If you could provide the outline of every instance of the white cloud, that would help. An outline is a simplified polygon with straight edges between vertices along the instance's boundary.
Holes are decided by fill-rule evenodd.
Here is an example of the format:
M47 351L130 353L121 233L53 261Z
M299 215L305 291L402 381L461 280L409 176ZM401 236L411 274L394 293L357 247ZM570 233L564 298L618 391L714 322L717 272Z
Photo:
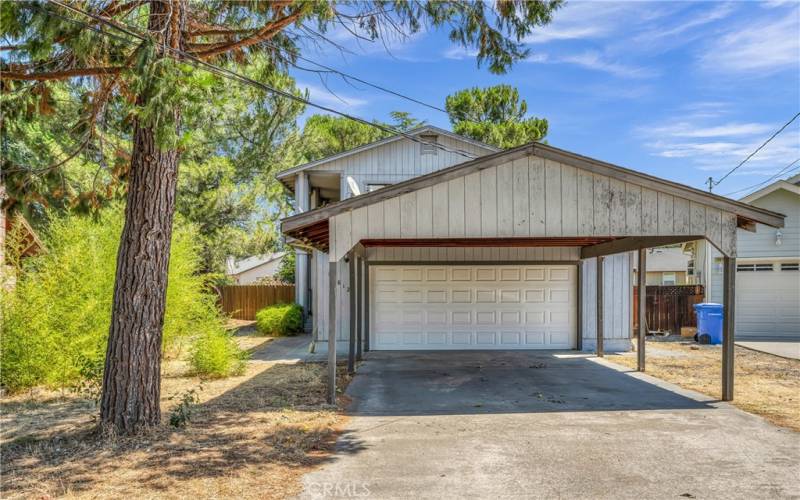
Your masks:
M640 128L636 130L636 134L645 138L645 146L652 151L653 156L685 161L701 171L726 171L734 167L757 148L778 128L778 124L768 123L717 121L719 117L710 118L702 117L683 116L679 121L672 121ZM788 128L750 159L737 175L774 171L800 156L800 127L795 126ZM725 107L724 103L695 103L698 109L717 109Z
M759 76L786 69L800 70L800 9L792 7L786 15L755 22L751 20L731 30L713 42L700 57L700 63L706 70L740 74L751 76Z
M663 28L659 25L645 29L638 35L633 38L634 46L637 50L647 49L668 49L680 45L684 45L704 35L704 33L695 29L726 18L736 9L735 5L730 3L722 3L708 10L697 12L692 12L681 17L681 19L671 27Z
M764 134L776 128L774 125L759 123L735 123L735 122L712 126L702 126L689 122L682 122L656 127L649 130L649 133L653 135L665 135L675 137L698 138L728 137L737 136L748 136L758 134Z
M467 49L461 46L455 45L451 46L442 54L444 58L454 60L471 59L476 57L478 53L478 49Z
M664 14L663 9L653 8L653 5L640 2L595 2L577 1L569 2L554 13L552 23L536 29L523 41L530 44L538 44L561 40L592 39L603 38L623 30L633 22L644 22L660 16Z
M564 62L575 64L590 69L609 73L618 76L628 78L644 78L653 76L657 73L647 68L627 65L618 62L605 59L599 52L593 51L588 51L583 53L562 58Z
M298 87L308 90L309 94L309 98L312 102L329 107L340 109L344 106L351 108L358 108L370 104L368 100L353 96L348 95L320 86L298 82Z

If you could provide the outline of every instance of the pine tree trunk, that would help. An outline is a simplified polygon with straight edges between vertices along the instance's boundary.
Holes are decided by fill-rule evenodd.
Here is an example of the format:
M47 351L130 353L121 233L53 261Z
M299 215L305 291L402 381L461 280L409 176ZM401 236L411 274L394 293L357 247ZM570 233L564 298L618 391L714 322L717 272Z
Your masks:
M162 149L157 142L153 125L137 123L135 127L124 224L118 253L111 323L104 371L100 413L102 427L118 433L129 434L160 423L160 366L170 247L175 206L179 153L176 149ZM151 2L149 30L159 34L168 45L178 48L180 41L179 34L185 12L184 0L176 0L170 5L164 2ZM176 128L179 121L179 109L163 110L172 114ZM138 105L147 105L146 91L139 99Z

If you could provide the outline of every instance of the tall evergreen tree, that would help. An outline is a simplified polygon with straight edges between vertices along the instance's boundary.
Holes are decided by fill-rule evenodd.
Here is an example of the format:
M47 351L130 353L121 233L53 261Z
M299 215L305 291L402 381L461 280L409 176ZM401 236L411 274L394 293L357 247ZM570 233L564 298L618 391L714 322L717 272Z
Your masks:
M125 221L118 254L111 322L104 374L100 418L103 426L124 434L160 423L160 355L169 251L180 159L186 143L186 118L199 107L213 105L214 97L210 92L215 76L191 66L192 57L233 68L247 66L258 53L266 54L277 66L292 64L301 45L311 39L323 43L330 40L324 33L336 25L373 40L418 32L422 26L448 29L451 41L476 51L478 64L486 63L491 71L499 74L528 53L520 41L537 26L547 23L560 0L505 0L492 3L447 1L406 2L400 1L327 2L322 0L254 2L218 0L191 3L187 0L80 0L68 4L90 14L71 12L58 2L3 2L0 6L0 22L7 45L0 48L5 56L0 71L4 95L27 94L32 105L9 111L4 104L4 121L13 116L24 121L25 113L42 111L39 104L53 81L83 78L86 85L78 98L82 104L81 120L72 131L80 137L67 159L98 140L98 121L111 109L125 115L130 124L131 153L125 170L127 194ZM44 173L63 167L63 160L40 168ZM123 174L109 169L112 176Z
M518 90L514 87L507 85L497 85L493 87L464 89L448 96L445 104L454 132L504 149L543 139L548 132L548 120L534 117L527 117L527 104L525 100L520 100Z

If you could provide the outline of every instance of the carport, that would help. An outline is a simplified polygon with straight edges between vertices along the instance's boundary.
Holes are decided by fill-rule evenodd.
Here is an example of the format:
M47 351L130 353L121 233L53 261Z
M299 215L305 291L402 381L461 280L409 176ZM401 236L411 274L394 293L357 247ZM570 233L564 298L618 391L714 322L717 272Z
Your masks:
M756 223L782 228L784 216L659 178L541 144L534 143L490 155L284 219L281 227L291 244L327 251L329 280L328 339L335 339L337 330L348 334L348 368L352 373L363 352L371 350L427 350L592 349L599 357L614 339L608 325L632 320L628 310L614 306L632 290L623 265L617 267L618 257L639 253L639 294L645 294L646 250L650 247L706 239L724 255L724 304L723 341L722 400L733 399L733 339L737 227L754 232ZM646 326L642 309L637 333L638 369L644 371ZM329 398L335 401L336 348L328 348ZM618 316L609 324L608 311Z

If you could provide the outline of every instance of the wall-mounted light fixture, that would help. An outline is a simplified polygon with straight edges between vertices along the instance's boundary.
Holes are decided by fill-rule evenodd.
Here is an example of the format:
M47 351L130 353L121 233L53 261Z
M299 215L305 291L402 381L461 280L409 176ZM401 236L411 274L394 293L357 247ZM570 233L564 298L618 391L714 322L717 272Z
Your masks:
M782 237L783 235L781 230L779 229L777 229L775 235L775 245L778 246L782 245Z

